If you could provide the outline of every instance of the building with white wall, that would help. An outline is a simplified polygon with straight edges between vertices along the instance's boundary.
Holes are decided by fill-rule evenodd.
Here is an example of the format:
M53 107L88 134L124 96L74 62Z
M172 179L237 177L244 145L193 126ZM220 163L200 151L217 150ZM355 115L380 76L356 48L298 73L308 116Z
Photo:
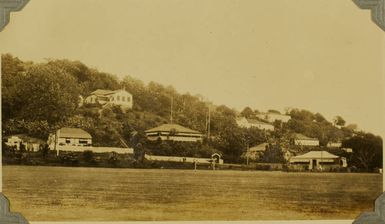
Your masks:
M294 144L294 145L301 146L319 146L319 140L317 138L313 138L306 136L302 134L297 133L293 136L292 140Z
M49 135L48 142L47 142L51 150L57 149L56 146L67 146L86 147L90 147L92 144L92 136L87 132L79 128L70 128L64 127Z
M182 126L177 124L164 124L159 126L145 131L148 140L154 141L159 139L164 140L174 141L189 142L195 142L202 141L203 134L198 131L193 130Z
M131 109L133 106L133 95L123 89L117 90L111 91L113 90L108 90L98 89L90 94L89 96L85 98L84 103L87 104L99 104L103 106L115 105L119 105L123 109Z
M264 122L254 119L250 119L243 117L236 119L236 122L239 127L246 128L250 128L254 127L263 130L268 130L272 131L274 130L274 126L268 123Z

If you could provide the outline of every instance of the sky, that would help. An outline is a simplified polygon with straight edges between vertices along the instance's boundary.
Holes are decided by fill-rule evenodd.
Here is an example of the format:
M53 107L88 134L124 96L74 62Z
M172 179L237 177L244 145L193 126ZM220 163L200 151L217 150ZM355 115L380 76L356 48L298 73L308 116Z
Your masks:
M0 53L10 53L22 60L43 61L48 58L78 60L93 68L120 76L129 75L147 82L152 81L174 86L181 93L199 94L212 102L240 110L247 106L262 111L269 109L299 108L322 113L328 120L339 114L349 123L354 123L364 130L379 134L385 133L385 33L371 21L369 10L361 10L350 0L284 0L268 1L246 0L98 0L34 0L29 2L21 12L12 13L10 23L0 34Z

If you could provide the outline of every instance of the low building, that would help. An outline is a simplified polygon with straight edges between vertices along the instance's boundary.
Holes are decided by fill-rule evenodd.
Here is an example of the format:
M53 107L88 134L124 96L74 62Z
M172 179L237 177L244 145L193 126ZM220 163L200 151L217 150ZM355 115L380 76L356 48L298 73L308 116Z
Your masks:
M214 155L211 156L211 158L207 158L189 157L185 157L169 156L165 156L151 155L145 154L144 157L146 160L153 161L175 162L187 163L206 164L212 164L213 162L217 164L222 164L224 163L220 156Z
M340 142L328 142L327 147L332 148L340 148L342 145L342 143Z
M182 126L177 124L164 124L159 126L145 131L148 140L154 141L159 139L162 140L174 141L189 142L193 142L202 141L203 134L198 131L193 130Z
M67 146L86 147L90 147L92 144L92 136L87 132L79 128L72 128L64 127L49 135L48 142L47 142L51 150L55 150L57 146Z
M39 150L45 143L46 142L42 140L37 138L34 138L24 134L16 134L18 135L13 135L5 137L4 139L4 143L8 146L13 148L17 150L19 150L22 148L27 151L39 151Z
M295 134L294 134L292 138L292 143L293 141L294 145L301 146L319 146L319 140L317 138L313 138L306 136L302 134L297 133Z
M341 148L341 150L347 153L353 153L353 149L351 148Z
M113 90L108 90L98 89L90 94L89 96L85 98L84 103L87 104L99 104L103 106L105 106L116 105L121 106L122 109L131 109L133 106L133 99L132 94L131 94L123 89L117 90L111 91Z
M277 113L262 113L255 115L259 118L265 120L271 123L273 123L275 121L280 121L285 123L289 121L291 118L291 116L287 115L285 115Z
M334 168L347 167L347 165L346 158L337 156L326 151L310 151L310 152L300 155L292 157L289 160L291 168L294 169L313 170L326 171L330 170Z
M250 119L243 117L236 119L236 122L239 127L246 128L250 128L254 127L263 130L268 130L272 131L274 130L274 126L268 123L264 122L254 119Z
M249 148L242 156L244 158L250 161L257 161L263 156L264 152L268 149L269 145L269 143L263 143Z

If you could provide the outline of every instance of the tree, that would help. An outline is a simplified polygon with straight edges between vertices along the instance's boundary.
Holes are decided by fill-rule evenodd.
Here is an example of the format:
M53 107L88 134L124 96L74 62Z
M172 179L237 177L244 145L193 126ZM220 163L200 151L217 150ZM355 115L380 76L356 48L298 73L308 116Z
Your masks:
M45 120L52 124L59 122L72 115L73 115L78 105L79 95L79 89L77 86L76 80L59 68L55 66L44 64L39 64L33 66L29 69L19 85L20 98L20 102L18 111L14 111L17 116L27 120L35 121L38 120Z
M268 112L271 113L278 114L282 114L277 110L273 109L269 109Z
M2 101L2 117L3 121L6 119L13 118L14 114L19 108L20 103L21 103L19 95L19 85L24 75L25 71L25 67L22 61L17 58L9 54L4 54L1 58L1 64L2 84L1 88L2 94L1 93Z
M360 134L344 141L341 146L353 149L352 161L347 161L352 165L357 167L362 170L367 171L371 171L375 168L382 168L382 138L378 136L374 136L373 134L365 133L360 133Z
M250 107L245 107L241 113L242 116L246 118L253 118L255 115L253 111Z
M340 126L344 126L346 122L345 121L341 116L337 116L333 119L333 123L336 125Z
M322 114L318 113L317 112L314 116L316 121L319 122L326 122L327 121Z
M284 163L285 161L284 156L282 151L278 146L274 145L269 145L265 151L261 159L261 162L270 163Z

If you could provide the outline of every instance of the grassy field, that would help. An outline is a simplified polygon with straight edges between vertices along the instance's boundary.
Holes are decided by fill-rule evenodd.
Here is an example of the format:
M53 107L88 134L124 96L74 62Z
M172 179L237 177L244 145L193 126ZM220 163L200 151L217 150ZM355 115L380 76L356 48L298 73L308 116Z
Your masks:
M364 211L372 211L374 200L382 193L382 174L334 173L300 173L245 171L207 171L152 169L65 168L61 167L3 166L3 192L10 199L12 211L21 212L29 221L61 221L65 220L100 221L157 220L270 220L293 219L353 219Z

